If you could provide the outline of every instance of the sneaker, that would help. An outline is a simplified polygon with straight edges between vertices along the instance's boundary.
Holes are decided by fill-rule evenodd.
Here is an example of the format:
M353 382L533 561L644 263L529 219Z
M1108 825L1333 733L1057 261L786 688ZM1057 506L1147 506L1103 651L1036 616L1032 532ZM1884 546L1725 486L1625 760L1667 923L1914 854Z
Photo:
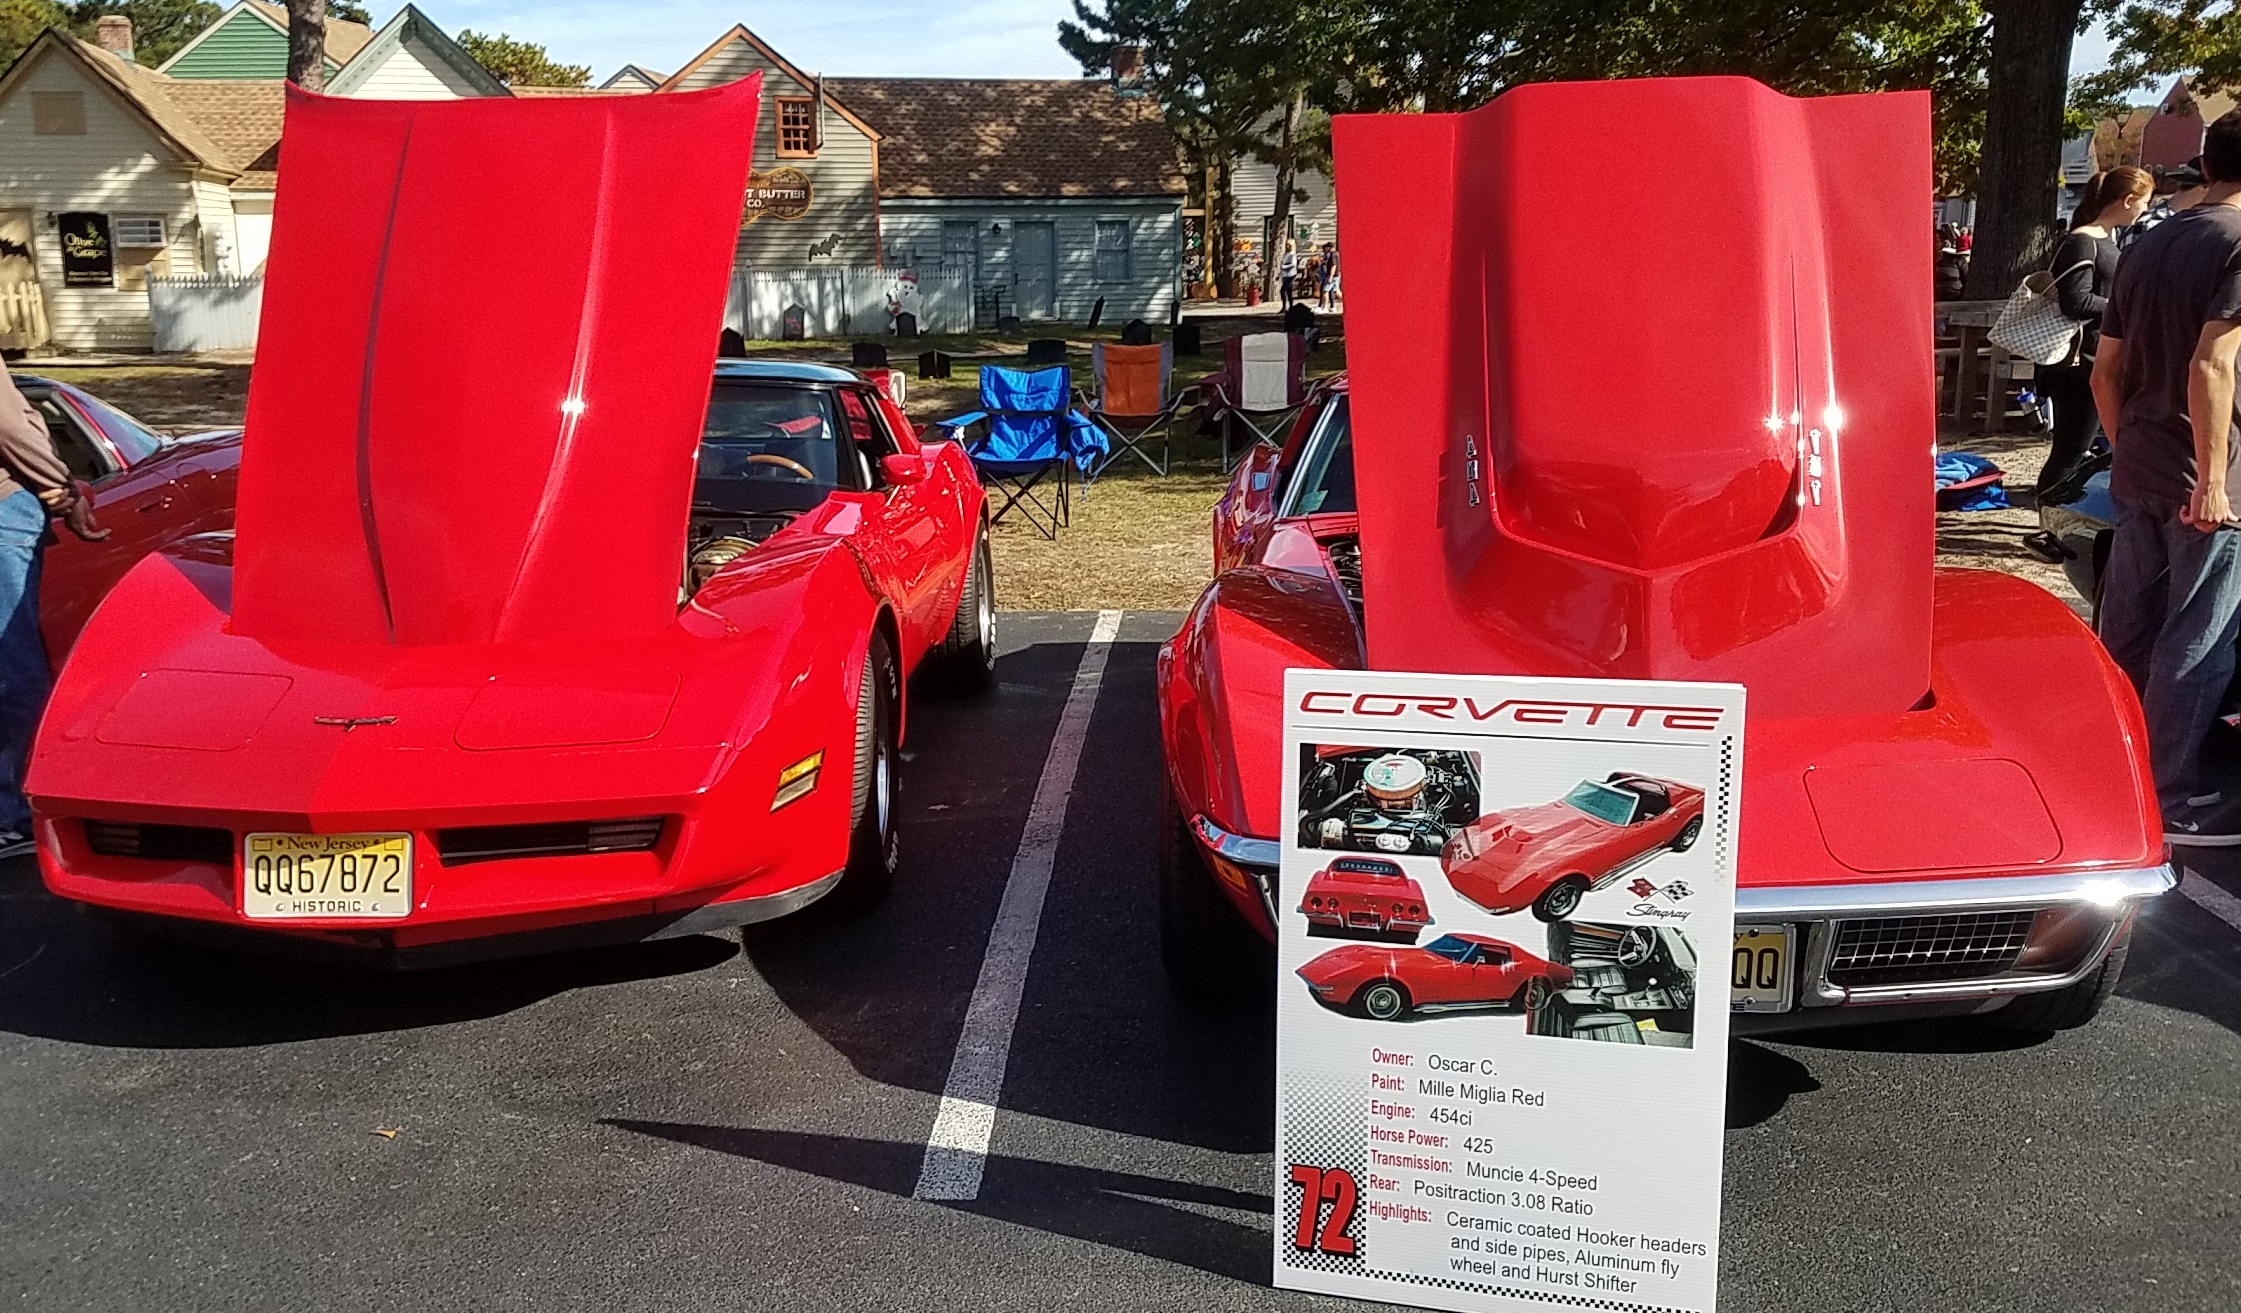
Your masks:
M33 851L35 847L35 841L31 836L15 830L0 830L0 859L9 858Z
M2241 817L2234 816L2231 809L2198 806L2190 799L2188 804L2165 818L2165 842L2175 846L2208 847L2241 846Z

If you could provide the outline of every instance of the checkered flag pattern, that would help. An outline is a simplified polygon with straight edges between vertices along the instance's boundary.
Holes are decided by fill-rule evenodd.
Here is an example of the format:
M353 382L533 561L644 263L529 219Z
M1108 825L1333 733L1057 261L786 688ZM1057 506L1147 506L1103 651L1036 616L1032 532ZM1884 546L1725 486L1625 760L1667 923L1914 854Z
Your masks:
M1297 1234L1303 1190L1288 1179L1289 1167L1296 1164L1349 1172L1357 1183L1366 1182L1368 1109L1366 1090L1359 1079L1295 1074L1285 1087L1284 1150L1288 1161L1277 1164L1279 1199L1278 1235L1286 1241L1279 1250L1283 1264L1302 1270L1366 1275L1366 1207L1357 1206L1345 1232L1355 1240L1355 1254L1343 1255L1297 1249L1288 1240Z

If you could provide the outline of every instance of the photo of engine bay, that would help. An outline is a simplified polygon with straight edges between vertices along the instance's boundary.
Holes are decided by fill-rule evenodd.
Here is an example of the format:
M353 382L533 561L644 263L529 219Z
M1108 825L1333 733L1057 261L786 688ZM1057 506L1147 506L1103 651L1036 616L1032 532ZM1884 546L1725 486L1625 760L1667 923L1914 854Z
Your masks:
M1549 925L1549 961L1570 967L1571 985L1554 993L1545 1006L1528 1015L1527 1034L1646 1046L1692 1048L1697 970L1696 949L1681 930L1661 926L1565 922Z
M1437 857L1450 837L1480 814L1480 764L1478 754L1451 750L1302 744L1299 781L1300 846L1304 848Z

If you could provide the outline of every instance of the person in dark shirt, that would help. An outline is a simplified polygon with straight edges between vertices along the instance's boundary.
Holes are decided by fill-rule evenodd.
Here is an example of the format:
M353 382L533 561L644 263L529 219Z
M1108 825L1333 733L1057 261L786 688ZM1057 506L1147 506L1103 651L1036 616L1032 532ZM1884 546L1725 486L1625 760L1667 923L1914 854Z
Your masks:
M2201 768L2202 747L2233 678L2241 629L2241 522L2236 519L2235 455L2241 448L2235 401L2236 355L2241 349L2241 109L2221 116L2206 131L2202 165L2207 185L2201 202L2157 226L2127 252L2104 315L2090 386L2115 453L2110 490L2117 504L2117 522L2100 601L2100 633L2112 657L2140 691L2167 843L2225 847L2241 844L2241 797L2230 798Z
M2098 428L2089 377L2099 344L2099 323L2115 281L2120 251L2114 234L2140 219L2155 192L2153 177L2143 170L2127 166L2094 175L2082 189L2070 231L2056 247L2048 268L2056 277L2057 302L2064 315L2084 326L2068 361L2036 369L2040 392L2053 404L2050 450L2035 484L2042 503L2050 490L2071 481Z

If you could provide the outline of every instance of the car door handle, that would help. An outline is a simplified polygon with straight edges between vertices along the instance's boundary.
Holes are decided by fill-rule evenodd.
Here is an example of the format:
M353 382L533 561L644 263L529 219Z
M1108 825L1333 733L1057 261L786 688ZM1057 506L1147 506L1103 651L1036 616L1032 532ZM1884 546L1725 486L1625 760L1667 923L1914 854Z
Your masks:
M136 508L140 513L151 513L160 512L170 509L173 504L173 498L167 494L145 500L139 503Z

